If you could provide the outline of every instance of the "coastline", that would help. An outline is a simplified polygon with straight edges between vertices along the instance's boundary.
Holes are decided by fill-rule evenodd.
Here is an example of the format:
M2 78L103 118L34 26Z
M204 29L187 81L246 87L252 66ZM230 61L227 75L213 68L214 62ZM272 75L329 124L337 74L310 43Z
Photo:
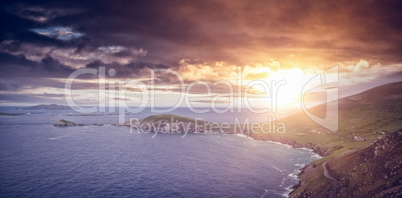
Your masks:
M325 152L322 151L326 149L324 149L320 147L318 147L313 144L308 144L308 146L304 146L299 144L294 140L288 141L281 141L277 139L263 138L257 138L253 136L242 134L236 134L234 135L240 136L244 136L248 138L252 139L256 141L261 141L270 142L275 144L279 144L293 149L304 149L310 151L313 155L317 155L320 157L299 169L296 169L296 173L294 174L297 178L298 182L298 184L291 186L287 188L289 190L287 194L287 197L291 197L290 196L297 188L301 186L301 178L300 178L306 169L315 161L323 158L329 155Z
M254 136L253 134L241 133L232 133L221 133L223 134L232 135L236 135L236 136L248 138L255 141L261 141L268 142L276 144L279 144L288 148L295 149L302 149L307 150L313 155L311 156L317 155L315 160L306 165L298 169L294 169L294 173L290 177L294 177L297 179L298 183L294 185L287 187L283 187L287 190L286 192L288 198L301 184L301 177L306 169L314 162L332 153L333 149L330 150L317 146L313 143L308 143L304 145L300 144L295 140L288 137L274 136ZM86 124L76 124L76 123L64 120L60 120L55 126L61 127L72 126L85 126ZM124 125L117 124L113 126L128 126L125 122ZM88 124L89 125L105 126L103 124ZM210 134L209 132L204 134Z
M297 179L298 183L294 185L284 188L288 191L285 193L281 195L287 195L284 197L290 197L290 194L294 191L300 186L301 182L300 177L308 166L309 166L315 161L321 159L326 156L324 156L320 155L317 151L311 148L306 147L294 144L284 143L279 141L271 140L264 140L261 138L259 139L252 136L241 133L233 133L228 135L235 135L241 137L247 138L256 141L262 141L280 145L284 146L291 149L301 149L309 151L312 155L312 157L317 156L317 159L309 163L298 169L294 169L295 173L291 175L293 175ZM287 175L291 178L293 176Z

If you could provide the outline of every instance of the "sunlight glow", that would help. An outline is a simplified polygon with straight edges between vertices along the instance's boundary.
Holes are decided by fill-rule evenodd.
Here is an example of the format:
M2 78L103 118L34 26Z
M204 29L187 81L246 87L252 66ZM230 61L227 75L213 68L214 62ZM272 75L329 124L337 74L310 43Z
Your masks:
M301 92L301 88L302 83L305 78L305 72L299 68L294 68L290 69L279 69L276 71L272 71L269 75L267 79L264 80L269 84L273 81L277 82L282 81L286 82L287 83L279 87L277 93L276 92L277 102L278 106L289 105L287 104L295 103L297 102L297 98L300 96Z

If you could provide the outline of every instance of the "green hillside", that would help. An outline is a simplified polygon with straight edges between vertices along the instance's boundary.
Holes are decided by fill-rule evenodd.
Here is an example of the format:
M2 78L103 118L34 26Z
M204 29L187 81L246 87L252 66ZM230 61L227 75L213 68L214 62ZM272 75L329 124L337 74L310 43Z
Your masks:
M314 162L304 170L300 177L301 183L295 191L291 194L293 197L306 196L314 194L323 196L331 190L332 186L332 182L324 177L322 165L324 162L329 160L328 166L334 166L334 173L343 171L340 171L346 167L333 165L345 156L352 154L366 148L374 142L387 135L402 128L402 82L398 82L377 87L361 93L348 97L339 100L339 128L337 132L332 132L318 125L309 118L302 112L300 112L280 120L286 124L286 134L269 134L257 133L249 134L256 139L277 141L299 147L306 147L314 150L321 155L326 157ZM320 105L308 110L316 115L325 116L326 105ZM360 176L358 174L353 177L358 180ZM402 156L396 156L401 161L402 163ZM333 105L333 102L328 105Z

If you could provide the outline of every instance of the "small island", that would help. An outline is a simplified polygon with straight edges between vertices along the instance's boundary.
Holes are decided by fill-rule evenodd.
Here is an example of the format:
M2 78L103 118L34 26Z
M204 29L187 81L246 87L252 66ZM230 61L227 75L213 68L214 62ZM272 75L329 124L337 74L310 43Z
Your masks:
M76 126L79 125L73 122L62 119L58 121L54 126Z
M60 127L69 126L88 126L92 125L97 126L104 126L104 124L103 123L89 124L78 124L74 122L65 120L63 119L60 120L55 124L52 126L62 126Z

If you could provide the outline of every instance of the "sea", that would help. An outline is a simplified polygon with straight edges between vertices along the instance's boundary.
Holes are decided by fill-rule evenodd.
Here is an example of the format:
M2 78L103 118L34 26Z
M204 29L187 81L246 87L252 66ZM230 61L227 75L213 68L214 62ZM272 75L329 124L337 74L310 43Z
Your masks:
M298 183L296 175L302 167L320 157L306 149L296 149L277 143L254 140L243 135L215 134L189 134L185 136L170 134L159 134L130 132L129 127L115 126L119 119L118 114L106 113L85 115L69 110L29 110L18 107L0 107L1 113L24 113L17 116L0 116L0 197L119 197L287 197L293 185ZM251 120L263 121L267 115L254 115L250 113L220 114L212 112L204 114L192 114L189 109L179 108L170 113L192 118L202 116L206 121L225 122L232 123L235 116L241 119L251 117ZM104 126L88 125L83 126L59 127L53 126L60 118L82 124L105 124ZM149 108L140 113L126 115L127 119L131 117L142 118L155 114Z

